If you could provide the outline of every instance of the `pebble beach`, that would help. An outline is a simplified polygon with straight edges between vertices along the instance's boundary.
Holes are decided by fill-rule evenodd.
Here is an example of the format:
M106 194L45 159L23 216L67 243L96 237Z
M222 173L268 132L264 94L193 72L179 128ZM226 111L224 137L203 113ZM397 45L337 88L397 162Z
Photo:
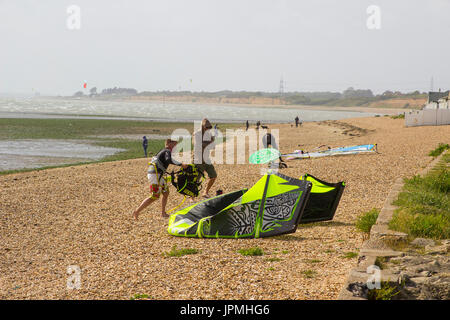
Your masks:
M345 181L346 187L333 221L299 226L295 233L265 239L193 239L170 236L167 232L167 219L161 217L159 202L146 209L136 222L132 217L132 212L148 194L147 170L148 158L83 165L11 174L0 176L0 299L129 299L137 294L146 294L151 299L336 299L350 270L355 266L357 253L365 235L355 230L355 220L360 214L373 208L381 208L388 193L397 178L414 176L433 159L427 154L441 142L448 143L450 139L450 126L422 127L404 127L404 120L387 117L367 117L332 121L308 122L297 128L289 124L270 124L270 129L279 129L280 136L279 147L283 154L300 148L310 150L320 145L341 146L376 143L379 153L341 156L286 161L288 168L280 170L284 174L295 178L307 173L329 182ZM261 169L268 166L246 164L228 165L215 165L219 177L212 189L227 192L250 187L261 178ZM68 289L68 266L79 266L81 284L78 289ZM174 247L198 249L197 254L174 257L164 255ZM237 250L258 246L265 253L261 256L242 256ZM184 198L172 188L167 208L176 207Z

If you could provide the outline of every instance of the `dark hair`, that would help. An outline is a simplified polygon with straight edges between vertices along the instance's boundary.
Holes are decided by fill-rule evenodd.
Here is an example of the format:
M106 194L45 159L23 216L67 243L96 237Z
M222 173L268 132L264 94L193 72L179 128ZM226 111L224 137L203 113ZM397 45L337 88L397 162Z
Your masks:
M211 123L210 122L207 118L204 118L202 121L202 129L211 129L212 127Z

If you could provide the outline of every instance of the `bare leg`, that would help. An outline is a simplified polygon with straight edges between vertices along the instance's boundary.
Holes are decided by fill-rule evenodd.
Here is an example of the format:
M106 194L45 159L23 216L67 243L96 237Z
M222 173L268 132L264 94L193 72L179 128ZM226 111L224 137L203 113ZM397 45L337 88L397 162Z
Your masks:
M208 181L208 183L204 193L205 196L209 195L209 192L214 183L216 179L217 178L210 178Z
M166 207L169 194L169 191L168 191L164 193L162 193L161 205L162 207L161 215L166 218L170 216L166 213Z
M158 198L149 197L145 199L140 205L133 213L134 218L137 220L139 215L141 212L143 210L155 201Z

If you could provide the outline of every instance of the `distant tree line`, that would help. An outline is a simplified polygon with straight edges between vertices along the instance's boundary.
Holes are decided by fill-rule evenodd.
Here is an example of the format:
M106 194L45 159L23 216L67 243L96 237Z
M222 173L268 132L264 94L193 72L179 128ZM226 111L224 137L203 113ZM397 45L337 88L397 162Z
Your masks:
M129 95L127 96L137 95L138 93L139 92L135 89L131 88L123 88L113 87L115 88L111 88L103 89L101 93L103 95Z

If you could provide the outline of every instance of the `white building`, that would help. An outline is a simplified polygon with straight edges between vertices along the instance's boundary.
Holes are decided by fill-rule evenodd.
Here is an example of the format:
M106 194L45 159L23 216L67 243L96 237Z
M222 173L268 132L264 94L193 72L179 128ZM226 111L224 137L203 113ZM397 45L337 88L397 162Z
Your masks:
M424 109L450 109L450 101L449 103L450 95L450 91L445 91L447 92L429 92L427 104L422 108Z

